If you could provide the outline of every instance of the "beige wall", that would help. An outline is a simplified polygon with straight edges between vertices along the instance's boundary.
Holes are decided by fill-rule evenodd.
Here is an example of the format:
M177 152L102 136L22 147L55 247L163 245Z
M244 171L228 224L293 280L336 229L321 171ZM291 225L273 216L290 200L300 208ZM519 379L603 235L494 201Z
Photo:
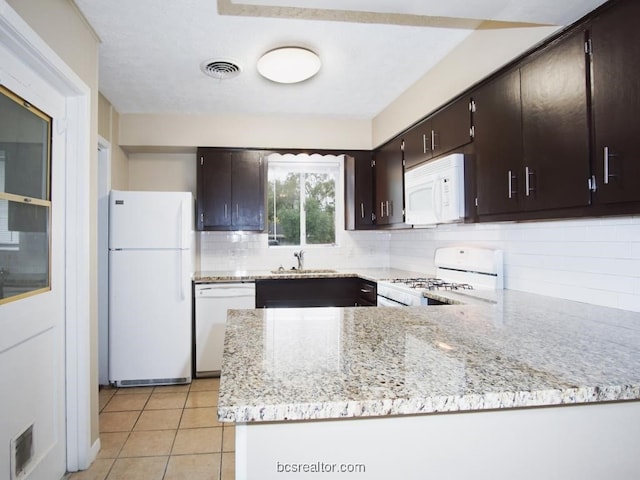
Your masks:
M85 83L91 90L91 114L90 137L91 145L97 145L98 119L98 52L99 40L92 28L88 25L71 0L7 0L11 6L40 36ZM99 433L98 420L98 394L97 357L98 353L97 340L97 277L94 273L91 278L90 295L91 367L92 376L91 383L91 441L96 442ZM97 273L97 148L91 150L91 154L88 160L90 164L90 188L91 216L90 237L91 251L90 255L91 271Z
M178 148L183 152L194 151L196 146L275 148L314 148L371 149L371 120L358 120L339 118L317 117L269 116L158 115L126 114L121 116L120 135L121 146L128 151L168 151Z
M196 154L170 154L129 154L129 190L156 191L189 191L196 195Z

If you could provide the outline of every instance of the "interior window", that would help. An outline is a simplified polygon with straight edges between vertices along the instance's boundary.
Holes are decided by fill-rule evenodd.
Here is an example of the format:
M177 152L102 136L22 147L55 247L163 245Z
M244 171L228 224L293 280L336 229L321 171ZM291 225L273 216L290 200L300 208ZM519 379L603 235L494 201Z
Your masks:
M4 87L0 86L0 304L50 289L50 234L49 227L51 207L50 194L50 164L51 118Z
M287 154L273 154L268 157L268 202L269 246L335 245L339 222L336 206L340 199L336 193L341 191L342 157L329 155Z

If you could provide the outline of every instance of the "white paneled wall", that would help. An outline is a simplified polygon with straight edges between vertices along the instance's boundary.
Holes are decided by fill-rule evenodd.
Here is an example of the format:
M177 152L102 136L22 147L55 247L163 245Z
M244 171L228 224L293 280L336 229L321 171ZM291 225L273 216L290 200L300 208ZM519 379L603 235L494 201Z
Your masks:
M640 311L640 217L609 217L611 218L519 223L503 223L456 225L442 225L435 229L391 232L389 255L389 263L394 267L429 272L433 272L433 255L436 247L456 245L470 245L489 248L501 248L504 252L505 288L525 291L636 311Z
M301 249L292 247L268 247L267 234L235 232L201 232L199 236L200 248L200 271L225 270L269 270L276 269L281 265L286 269L297 266L297 262L292 253ZM333 247L319 246L309 246L304 248L305 268L318 269L387 267L389 260L389 242L390 236L388 232L343 232L338 245Z

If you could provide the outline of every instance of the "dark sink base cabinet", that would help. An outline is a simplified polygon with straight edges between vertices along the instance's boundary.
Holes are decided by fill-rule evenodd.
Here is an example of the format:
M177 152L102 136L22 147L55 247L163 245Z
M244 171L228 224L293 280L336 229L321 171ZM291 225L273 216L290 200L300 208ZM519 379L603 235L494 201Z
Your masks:
M356 277L341 277L339 278L314 278L260 279L256 280L256 308L286 308L376 306L376 284Z

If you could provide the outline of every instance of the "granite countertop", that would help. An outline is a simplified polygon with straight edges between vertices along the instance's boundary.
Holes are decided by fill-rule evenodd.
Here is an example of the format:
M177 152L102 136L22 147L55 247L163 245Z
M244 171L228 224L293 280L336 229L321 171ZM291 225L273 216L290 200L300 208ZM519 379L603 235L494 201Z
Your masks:
M480 302L476 304L395 308L390 307L236 310L229 310L218 409L219 420L225 422L249 422L352 418L575 404L640 399L640 314L509 290L496 295L495 303Z
M199 271L194 274L193 281L195 283L238 282L247 281L253 281L259 279L298 278L323 278L360 277L367 280L378 281L392 278L425 276L425 273L409 271L391 268L362 268L340 269L309 269L301 273L295 272L290 270L274 273L277 268L270 270L247 270L225 271Z

